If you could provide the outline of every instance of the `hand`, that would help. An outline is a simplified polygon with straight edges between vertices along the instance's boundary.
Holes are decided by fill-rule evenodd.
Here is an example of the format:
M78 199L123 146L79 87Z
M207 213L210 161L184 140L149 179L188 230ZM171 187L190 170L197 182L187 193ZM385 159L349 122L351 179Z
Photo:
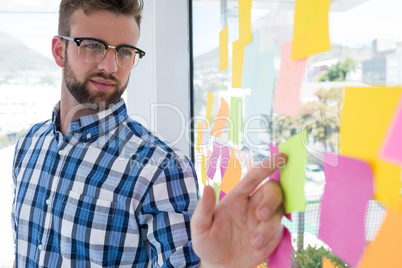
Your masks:
M287 159L286 155L279 153L273 157L265 159L262 163L251 169L243 179L215 206L215 192L212 187L206 186L202 197L195 211L191 221L191 229L193 249L201 260L201 267L255 267L263 261L275 250L282 238L283 232L281 221L283 215L282 200L283 196L280 186L276 181L270 180L262 186L252 195L251 194L263 180L280 167L284 165Z

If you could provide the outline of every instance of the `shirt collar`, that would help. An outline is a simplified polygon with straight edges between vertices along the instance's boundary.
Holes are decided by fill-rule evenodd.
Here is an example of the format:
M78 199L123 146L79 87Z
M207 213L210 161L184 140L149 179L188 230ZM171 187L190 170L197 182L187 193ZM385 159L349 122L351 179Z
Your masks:
M86 142L90 142L95 140L99 137L108 133L113 130L121 123L127 118L127 110L125 102L122 98L121 100L110 108L95 114L84 116L78 119L71 122L68 129L67 134L71 133L72 134L81 133L81 139ZM60 100L55 106L53 110L52 116L52 120L54 127L54 131L59 130L60 128Z

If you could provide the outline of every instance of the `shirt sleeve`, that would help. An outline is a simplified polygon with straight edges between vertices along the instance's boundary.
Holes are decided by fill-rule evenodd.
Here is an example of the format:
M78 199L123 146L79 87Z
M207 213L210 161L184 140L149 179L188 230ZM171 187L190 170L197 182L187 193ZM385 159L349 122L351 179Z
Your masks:
M194 168L191 162L185 157L173 158L168 161L150 188L148 193L144 201L140 218L141 225L146 226L146 239L148 240L150 249L149 256L154 267L197 267L199 263L199 259L195 254L192 248L191 242L190 223L191 217L198 201L198 186Z

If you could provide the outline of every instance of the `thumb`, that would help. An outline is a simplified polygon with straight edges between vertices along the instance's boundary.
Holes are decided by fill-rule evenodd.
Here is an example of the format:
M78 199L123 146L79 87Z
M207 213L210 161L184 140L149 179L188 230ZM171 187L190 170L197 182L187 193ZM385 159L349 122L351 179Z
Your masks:
M204 189L203 195L198 204L195 210L191 220L191 228L193 235L199 234L209 230L212 224L213 220L214 210L216 201L215 190L210 186L206 186Z

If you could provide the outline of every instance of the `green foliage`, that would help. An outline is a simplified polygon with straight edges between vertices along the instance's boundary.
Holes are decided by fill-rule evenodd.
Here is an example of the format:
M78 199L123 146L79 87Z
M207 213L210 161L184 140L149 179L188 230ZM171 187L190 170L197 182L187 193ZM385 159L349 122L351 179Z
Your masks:
M3 148L7 147L9 144L9 140L7 135L2 135L4 136L0 136L0 149Z
M344 263L330 251L324 247L316 248L318 247L313 247L309 245L307 248L299 252L294 251L292 258L292 267L309 268L322 268L322 258L325 257L332 262L332 264L339 268L345 268L349 266Z
M358 65L358 61L348 57L344 62L340 61L336 64L329 67L327 71L327 73L321 75L318 80L321 82L328 81L345 81L347 73L351 71L353 71L357 69Z

